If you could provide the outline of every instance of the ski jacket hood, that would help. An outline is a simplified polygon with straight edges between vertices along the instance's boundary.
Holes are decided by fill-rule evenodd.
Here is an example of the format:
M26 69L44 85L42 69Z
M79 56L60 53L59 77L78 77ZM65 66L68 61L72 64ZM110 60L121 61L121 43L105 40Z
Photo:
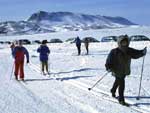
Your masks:
M128 41L127 42L127 47L128 47L130 43L130 39L129 39L128 35L123 35L119 36L118 40L117 38L118 47L121 48L121 42L124 40Z

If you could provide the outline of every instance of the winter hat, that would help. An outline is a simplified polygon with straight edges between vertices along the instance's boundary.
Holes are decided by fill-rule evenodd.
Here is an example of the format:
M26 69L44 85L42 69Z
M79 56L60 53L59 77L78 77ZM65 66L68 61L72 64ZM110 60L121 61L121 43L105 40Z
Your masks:
M46 44L47 42L47 40L43 40L42 43L42 44Z

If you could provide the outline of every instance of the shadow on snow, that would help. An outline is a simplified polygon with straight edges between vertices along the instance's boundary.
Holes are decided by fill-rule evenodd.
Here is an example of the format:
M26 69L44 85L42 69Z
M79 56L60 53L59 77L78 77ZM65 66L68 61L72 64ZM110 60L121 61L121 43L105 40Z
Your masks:
M134 104L135 106L142 105L150 106L150 103L146 102L138 102ZM150 96L140 96L139 99L150 99ZM136 96L127 96L124 98L131 98L136 99L138 97Z
M66 80L77 79L82 78L93 77L91 76L76 76L72 77L68 77L60 78L56 78L56 80L61 80L62 81Z
M57 80L63 81L66 80L77 79L82 78L93 77L91 76L72 76L74 77L70 77L58 78L50 78L46 79L48 78L42 79L43 78L39 79L34 78L36 79L26 79L25 82L39 81L44 81Z
M85 71L98 70L103 70L105 69L95 68L84 68L82 69L81 69L69 71L64 72L52 73L50 74L57 74L55 75L64 74L75 72L80 72Z

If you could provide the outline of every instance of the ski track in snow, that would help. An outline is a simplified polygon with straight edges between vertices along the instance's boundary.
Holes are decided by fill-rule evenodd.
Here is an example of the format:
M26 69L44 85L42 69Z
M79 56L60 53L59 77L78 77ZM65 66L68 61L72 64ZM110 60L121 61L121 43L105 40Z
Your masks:
M99 97L103 100L103 99L106 100L113 102L117 102L116 103L118 102L114 100L116 99L110 98L112 97L110 96L110 93L103 91L99 89L95 88L95 90L94 91L90 91L91 93ZM88 85L74 80L69 80L71 81L65 81L65 83L70 84L78 88L83 90L84 91L88 92L89 85L88 87ZM138 107L137 108L136 103L126 99L126 101L130 103L131 105L131 107L130 108L136 111L143 113L149 113L150 111L150 109L147 107ZM37 66L33 64L32 63L32 67L36 68L35 69L35 71L40 72L40 68ZM108 95L111 97L109 97L107 97ZM62 81L61 78L60 80ZM90 110L89 108L88 111ZM105 94L106 96L105 98ZM94 113L96 113L95 111Z
M0 100L0 113L42 113L47 113L48 111L54 113L54 110L52 109L48 109L50 108L49 105L47 105L41 100L23 85L21 85L21 83L17 81L14 81L12 77L10 81L10 76L12 69L12 67L8 67L6 72L3 73L6 73L5 76L3 76L2 80L5 79L8 81L3 81L1 82L1 86L0 91L1 89ZM8 60L1 60L1 64L11 64L9 59L11 59L11 57L7 55L8 56L4 55L4 58ZM31 107L32 105L32 109ZM3 63L4 62L6 63Z

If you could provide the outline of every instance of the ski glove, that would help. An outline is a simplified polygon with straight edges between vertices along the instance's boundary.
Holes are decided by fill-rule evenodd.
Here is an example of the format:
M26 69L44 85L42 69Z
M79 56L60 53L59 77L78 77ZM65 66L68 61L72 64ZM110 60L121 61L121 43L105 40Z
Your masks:
M147 47L146 46L143 50L143 55L146 55L147 51Z

